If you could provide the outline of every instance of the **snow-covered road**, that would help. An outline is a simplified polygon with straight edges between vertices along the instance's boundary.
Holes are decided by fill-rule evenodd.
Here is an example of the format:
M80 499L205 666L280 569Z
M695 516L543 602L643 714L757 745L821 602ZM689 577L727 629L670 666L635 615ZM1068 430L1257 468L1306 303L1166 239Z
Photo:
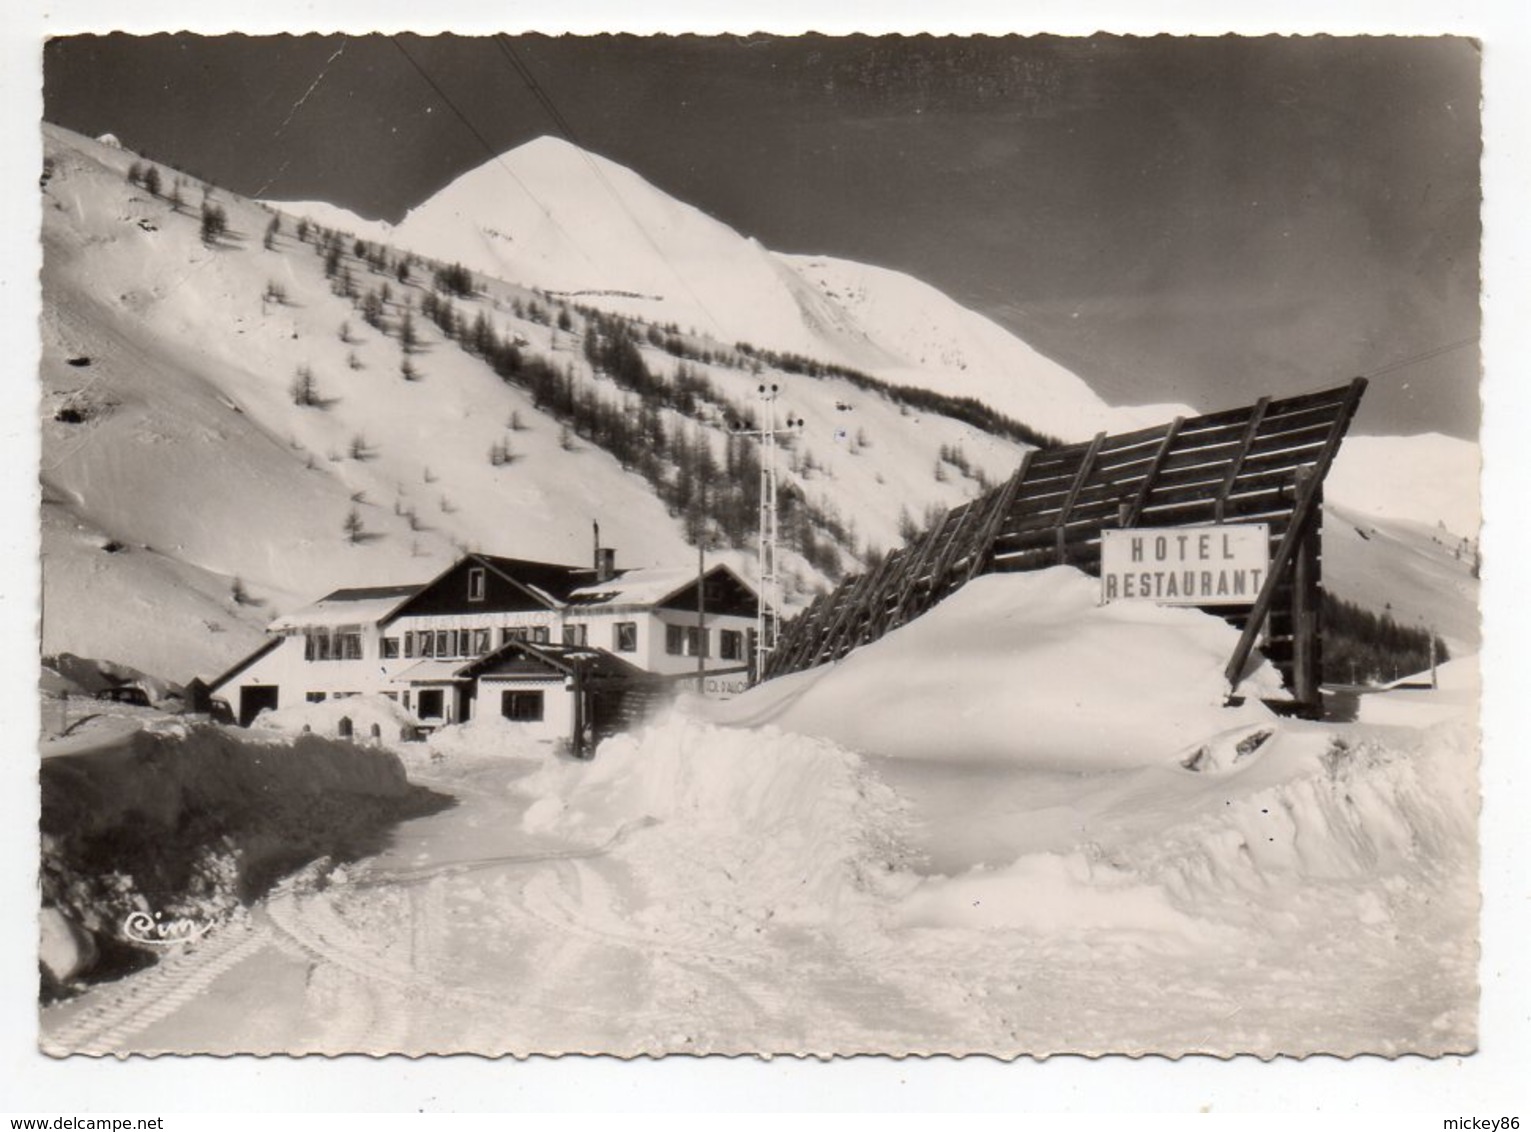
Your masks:
M905 844L873 846L883 877L864 870L825 908L823 877L783 865L830 856L779 825L768 840L735 816L740 845L683 811L707 776L666 781L677 808L633 819L648 806L612 751L608 766L507 760L449 763L426 771L428 784L457 796L457 807L405 824L384 854L334 870L326 865L291 878L246 917L150 970L43 1012L44 1047L53 1052L616 1052L988 1052L1007 1056L1071 1051L1403 1052L1471 1048L1476 996L1472 859L1428 861L1408 853L1441 854L1420 804L1431 777L1401 777L1388 756L1350 776L1275 776L1211 787L1203 776L1129 772L1073 777L976 766L959 775L873 759L844 781L826 778L822 748L800 765L797 785L829 798L867 795L882 826L898 801L877 780L896 783ZM1285 806L1282 836L1307 865L1296 874L1256 848L1227 843L1232 825L1211 820L1217 807L1253 814ZM1411 827L1382 837L1376 824L1320 829L1309 814L1331 794ZM815 894L799 907L784 889L761 902L755 867ZM561 820L547 817L553 782L580 782ZM1333 850L1366 834L1372 842L1352 849L1377 867L1351 869ZM1166 825L1153 811L1174 799L1180 818ZM974 813L968 841L945 835ZM588 794L599 774L623 791ZM946 855L912 855L937 844Z

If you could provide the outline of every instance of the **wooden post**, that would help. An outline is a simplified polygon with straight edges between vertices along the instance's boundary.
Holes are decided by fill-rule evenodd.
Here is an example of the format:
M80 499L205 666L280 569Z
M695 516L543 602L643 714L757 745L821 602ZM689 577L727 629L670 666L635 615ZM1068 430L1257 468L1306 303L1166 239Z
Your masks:
M585 759L584 738L584 682L582 678L582 666L578 658L571 658L573 707L573 733L571 746L574 759Z
M1244 630L1225 669L1230 696L1235 694L1244 674L1243 670L1272 605L1280 576L1291 562L1299 537L1316 507L1318 491L1343 439L1367 385L1366 378L1352 379L1324 445L1312 464L1312 478L1299 486L1289 526L1274 552L1264 585L1252 609Z
M1321 705L1319 686L1321 678L1321 641L1319 629L1320 594L1319 573L1319 554L1321 506L1315 506L1307 517L1295 555L1293 587L1293 694L1297 702L1311 708ZM1298 468L1296 475L1296 488L1299 493L1305 492L1314 473L1312 468Z
M699 535L698 543L697 608L697 693L702 694L704 690L706 652L705 589L704 539ZM781 635L778 629L778 640Z

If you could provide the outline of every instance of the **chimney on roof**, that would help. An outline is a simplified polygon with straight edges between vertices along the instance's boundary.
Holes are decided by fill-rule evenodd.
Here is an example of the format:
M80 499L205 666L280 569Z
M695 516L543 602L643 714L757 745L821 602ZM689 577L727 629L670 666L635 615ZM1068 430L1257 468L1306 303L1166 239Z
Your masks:
M598 522L593 522L594 545L593 550L594 556L593 565L596 575L597 584L611 580L615 574L615 549L600 546L600 535Z

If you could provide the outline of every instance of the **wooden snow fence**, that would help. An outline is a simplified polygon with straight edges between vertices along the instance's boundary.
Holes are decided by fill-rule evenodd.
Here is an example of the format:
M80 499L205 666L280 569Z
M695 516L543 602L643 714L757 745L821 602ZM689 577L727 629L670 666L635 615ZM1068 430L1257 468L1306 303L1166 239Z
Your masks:
M1262 398L1254 405L1046 450L1029 452L1008 482L953 510L914 541L885 556L871 571L847 579L786 624L764 670L767 679L832 661L919 616L979 574L1071 565L1098 576L1102 529L1264 522L1270 526L1272 549L1271 569L1251 608L1209 607L1243 632L1226 670L1235 691L1256 644L1281 671L1297 705L1316 707L1322 662L1317 622L1321 576L1320 539L1322 484L1364 394L1365 378L1346 385L1287 399Z

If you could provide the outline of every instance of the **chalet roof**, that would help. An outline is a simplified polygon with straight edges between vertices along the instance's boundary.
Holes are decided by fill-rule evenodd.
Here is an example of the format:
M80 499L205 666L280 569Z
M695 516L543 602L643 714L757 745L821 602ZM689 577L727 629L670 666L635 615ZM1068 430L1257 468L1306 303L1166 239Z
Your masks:
M697 574L694 569L683 567L653 567L625 570L604 582L591 582L570 592L568 603L577 607L608 606L660 606L696 581ZM720 573L731 577L753 595L754 591L726 565L718 564L705 571L708 578Z
M428 658L422 660L399 673L394 680L412 683L451 683L460 679L459 671L463 666L462 661Z
M310 605L291 612L273 621L268 628L276 632L304 628L337 628L343 626L374 624L382 620L395 608L424 588L421 584L342 589L334 591Z
M280 646L284 642L279 638L274 638L265 642L225 671L208 682L207 688L210 693L218 690L245 670Z
M473 556L530 589L538 591L556 604L564 604L573 590L593 580L596 575L593 568L548 563L484 554L477 554Z
M695 569L670 567L666 568L638 568L620 571L612 577L602 582L592 581L571 591L568 600L569 604L581 606L610 605L658 605L696 579Z
M586 678L597 680L652 680L651 674L605 650L588 646L536 643L520 640L511 640L492 652L460 667L457 672L458 678L472 678L495 675L501 668L511 672L513 661L529 658L563 674L571 674L578 665Z

